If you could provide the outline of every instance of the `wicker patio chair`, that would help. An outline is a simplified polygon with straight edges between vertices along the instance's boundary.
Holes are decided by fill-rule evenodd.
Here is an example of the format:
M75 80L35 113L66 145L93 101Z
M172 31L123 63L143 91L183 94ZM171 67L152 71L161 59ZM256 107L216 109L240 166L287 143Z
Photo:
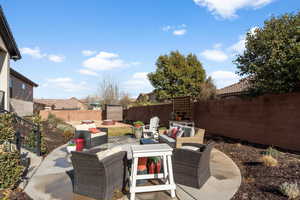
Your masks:
M196 188L201 188L211 175L210 168L210 159L211 151L214 146L214 142L206 145L194 143L183 143L182 146L191 146L200 148L197 151L189 149L179 148L174 149L172 161L173 163L174 178L176 183Z
M112 199L113 193L115 189L120 191L124 188L127 177L127 153L124 151L119 152L109 156L101 160L99 160L95 152L74 152L73 150L71 159L74 169L74 181L73 192L77 194L85 196L96 199L107 200Z

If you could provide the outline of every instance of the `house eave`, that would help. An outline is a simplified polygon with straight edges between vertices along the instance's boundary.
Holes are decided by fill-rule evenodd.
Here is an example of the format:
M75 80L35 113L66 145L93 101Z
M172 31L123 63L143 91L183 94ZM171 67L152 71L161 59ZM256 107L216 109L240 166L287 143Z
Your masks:
M4 42L11 59L16 60L14 61L21 59L21 55L11 31L8 23L4 14L2 7L0 5L0 34Z

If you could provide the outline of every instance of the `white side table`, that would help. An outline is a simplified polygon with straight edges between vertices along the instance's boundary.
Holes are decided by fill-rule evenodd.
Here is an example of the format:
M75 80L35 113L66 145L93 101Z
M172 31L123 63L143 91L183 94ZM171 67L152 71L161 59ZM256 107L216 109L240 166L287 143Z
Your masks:
M156 191L169 190L171 191L171 197L174 198L175 196L175 192L176 186L174 182L173 173L172 163L171 158L173 149L167 144L149 144L145 145L131 145L132 155L132 164L131 168L130 187L130 200L135 200L135 193ZM161 157L163 161L163 173L153 174L137 175L138 158L143 157L155 157L157 156ZM136 180L140 180L143 179L165 179L165 184L150 186L136 186Z

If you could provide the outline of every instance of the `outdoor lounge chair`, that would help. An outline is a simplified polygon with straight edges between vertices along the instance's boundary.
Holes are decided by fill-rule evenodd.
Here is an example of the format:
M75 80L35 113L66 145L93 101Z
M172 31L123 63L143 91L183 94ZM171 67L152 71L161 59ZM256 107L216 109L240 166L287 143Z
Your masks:
M162 143L166 143L173 148L180 148L182 145L182 143L196 143L203 144L203 140L205 132L205 129L196 128L187 126L183 126L179 125L177 126L181 126L184 132L183 136L179 137L173 138L165 134L160 134L159 137L159 142ZM195 132L195 134L192 133Z
M150 124L148 125L146 125L142 127L143 129L143 137L146 138L157 138L158 136L159 119L159 118L155 116L150 119Z
M183 146L195 147L199 150L194 150L182 148L178 148L174 149L173 154L172 160L173 164L174 177L176 184L180 184L196 188L201 188L205 183L211 175L210 168L210 158L211 152L214 146L214 142L206 145L193 143L183 143Z
M77 194L87 196L91 198L97 199L106 200L112 199L113 193L116 190L122 191L126 182L127 174L126 161L127 163L127 152L123 151L118 152L99 160L97 156L93 151L87 152L72 152L72 156L71 158L74 169L74 179L73 192Z

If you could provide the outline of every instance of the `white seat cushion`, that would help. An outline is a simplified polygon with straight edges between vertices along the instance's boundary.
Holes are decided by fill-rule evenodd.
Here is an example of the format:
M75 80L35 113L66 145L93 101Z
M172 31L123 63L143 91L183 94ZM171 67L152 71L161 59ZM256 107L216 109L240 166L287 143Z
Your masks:
M103 151L101 151L96 154L99 160L101 160L109 156L119 152L122 151L122 148L119 146L115 147L114 147L110 149Z
M183 149L187 149L195 151L198 151L200 149L198 147L190 146L184 146L180 147Z
M176 142L175 139L164 134L163 134L159 136L163 141L172 143Z
M99 136L103 136L107 134L106 132L101 132L97 133L91 133L91 138L94 138Z
M76 125L75 128L77 130L84 131L88 131L90 127L91 128L96 128L96 124L94 123L92 124L84 124Z

